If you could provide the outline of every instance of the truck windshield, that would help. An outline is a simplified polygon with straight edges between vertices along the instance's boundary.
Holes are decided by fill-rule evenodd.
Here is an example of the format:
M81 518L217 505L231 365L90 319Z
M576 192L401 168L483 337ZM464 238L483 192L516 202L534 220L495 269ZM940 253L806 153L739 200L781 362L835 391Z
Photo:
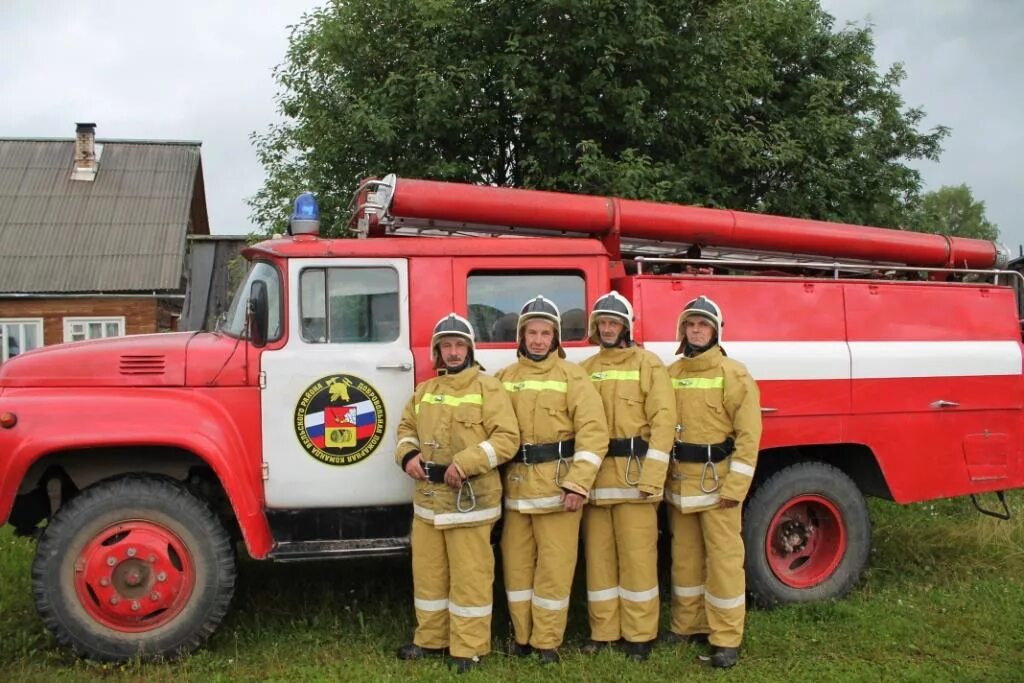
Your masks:
M245 280L235 293L233 300L226 314L226 318L219 328L221 332L236 337L242 336L245 331L246 313L247 303L253 282L259 280L266 283L268 298L268 325L267 340L274 340L280 337L282 312L280 280L278 271L271 265L265 262L256 262L251 267Z

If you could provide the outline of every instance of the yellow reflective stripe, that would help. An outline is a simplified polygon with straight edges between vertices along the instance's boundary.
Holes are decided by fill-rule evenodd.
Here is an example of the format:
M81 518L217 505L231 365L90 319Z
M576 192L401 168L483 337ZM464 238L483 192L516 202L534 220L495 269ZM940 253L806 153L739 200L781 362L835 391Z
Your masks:
M503 382L504 389L510 392L518 392L526 390L540 391L547 390L563 393L567 393L568 385L566 382L554 380L524 380L516 382Z
M718 377L714 378L686 378L682 379L672 378L672 385L674 389L703 389L722 388L724 385L724 377Z
M609 380L630 381L639 381L640 377L640 370L606 370L592 373L590 377L592 381L597 382Z
M481 394L469 394L462 396L453 396L442 394L425 393L419 403L436 404L442 404L452 406L458 406L464 404L470 404L483 405L483 398Z

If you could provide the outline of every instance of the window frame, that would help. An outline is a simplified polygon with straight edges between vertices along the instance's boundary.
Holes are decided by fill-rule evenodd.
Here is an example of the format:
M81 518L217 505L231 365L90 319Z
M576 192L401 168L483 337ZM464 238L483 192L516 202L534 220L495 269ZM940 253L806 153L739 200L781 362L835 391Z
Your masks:
M126 327L126 316L66 316L62 318L63 334L63 339L64 343L68 343L76 341L89 341L95 339L113 338L127 336ZM88 336L88 332L87 325L91 323L99 323L105 327L108 323L114 323L118 324L119 334L109 336L104 333L101 337L92 338ZM86 325L85 333L87 338L81 340L73 340L71 327L76 324L82 324Z
M45 329L44 318L40 317L14 317L10 318L0 318L0 325L35 325L38 330L38 337L39 345L30 349L19 349L17 356L31 350L41 348L45 346ZM0 337L0 363L10 360L8 343L7 342L7 334L5 331Z

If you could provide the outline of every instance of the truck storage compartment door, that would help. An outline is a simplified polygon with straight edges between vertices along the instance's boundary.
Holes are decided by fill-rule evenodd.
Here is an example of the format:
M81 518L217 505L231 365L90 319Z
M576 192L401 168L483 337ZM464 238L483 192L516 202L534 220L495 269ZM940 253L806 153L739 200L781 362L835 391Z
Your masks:
M982 285L896 282L890 283L845 283L853 378L853 433L856 440L869 446L876 455L894 497L899 503L1005 488L1008 478L1019 476L1021 409L1021 355L1016 310L1012 289Z
M677 318L687 302L703 294L719 304L725 318L721 345L728 355L745 364L759 385L765 425L760 448L845 442L846 422L850 407L850 363L843 310L841 283L763 277L759 278L642 276L626 279L622 288L632 301L642 327L644 346L659 355L667 365L673 363L679 342L675 341Z
M262 392L262 424L264 451L266 505L271 508L304 508L401 504L411 501L412 483L393 462L396 428L403 409L413 390L413 359L409 341L408 271L405 259L292 259L289 264L288 342L279 350L265 352L260 359L267 386Z

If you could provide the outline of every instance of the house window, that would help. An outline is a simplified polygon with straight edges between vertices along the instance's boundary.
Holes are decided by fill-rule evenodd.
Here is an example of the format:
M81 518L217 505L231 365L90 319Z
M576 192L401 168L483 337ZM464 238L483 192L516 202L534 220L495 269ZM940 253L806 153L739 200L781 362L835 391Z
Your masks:
M125 335L125 317L104 317L100 318L84 317L64 317L64 341L69 342L120 336Z
M314 343L358 343L389 342L398 339L400 328L398 274L394 269L383 267L352 267L348 268L312 268L304 270L300 277L300 308L302 339Z
M554 302L560 311L563 342L585 339L587 328L585 289L585 282L581 273L573 271L536 271L492 272L475 271L469 275L467 288L468 318L473 326L477 341L510 343L516 341L516 328L519 312L526 301L538 295L542 295Z
M43 319L0 319L0 362L6 361L26 351L41 347L43 343Z

